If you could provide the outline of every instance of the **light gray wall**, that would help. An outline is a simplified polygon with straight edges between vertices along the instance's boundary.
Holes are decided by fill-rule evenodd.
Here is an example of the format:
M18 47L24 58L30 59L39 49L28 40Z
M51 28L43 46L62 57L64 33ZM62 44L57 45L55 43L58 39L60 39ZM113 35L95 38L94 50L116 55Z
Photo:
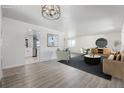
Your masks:
M24 22L19 21L4 17L3 20L3 43L4 41L3 48L3 68L8 68L16 66L23 65L25 64L25 38L26 32L30 29L36 30L37 31L41 31L41 39L40 56L40 60L43 61L50 60L56 58L56 52L55 52L57 48L58 47L47 47L47 33L49 33L58 34L60 38L58 39L60 39L59 46L63 47L63 33L59 31L54 30L45 28L40 26L35 25L26 23Z
M1 45L2 41L1 36L1 31L2 19L2 10L0 5L0 80L2 78L2 74L1 67L2 69L1 64L1 47L2 43Z
M14 66L22 65L25 64L24 55L24 47L25 49L24 43L25 27L22 26L21 23L15 22L11 20L3 18L3 41L3 43L4 41L2 50L3 58L3 68L8 68Z
M124 24L122 29L121 36L121 40L122 46L121 44L121 49L124 53Z

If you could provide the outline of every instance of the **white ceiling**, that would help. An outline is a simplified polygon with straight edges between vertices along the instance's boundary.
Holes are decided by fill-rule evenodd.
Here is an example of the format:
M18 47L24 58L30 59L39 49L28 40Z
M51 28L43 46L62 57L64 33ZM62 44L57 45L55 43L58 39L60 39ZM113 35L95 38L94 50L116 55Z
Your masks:
M96 5L98 6L88 5L90 6L84 5L77 6L73 5L61 6L61 18L57 20L48 20L42 17L41 12L41 6L39 5L29 5L27 6L4 6L3 11L3 16L19 20L29 23L46 27L48 28L66 32L68 37L73 37L77 36L93 34L97 34L109 32L114 31L121 31L124 15L124 6L118 6L120 5L115 6L113 5L107 6L103 5L105 6Z

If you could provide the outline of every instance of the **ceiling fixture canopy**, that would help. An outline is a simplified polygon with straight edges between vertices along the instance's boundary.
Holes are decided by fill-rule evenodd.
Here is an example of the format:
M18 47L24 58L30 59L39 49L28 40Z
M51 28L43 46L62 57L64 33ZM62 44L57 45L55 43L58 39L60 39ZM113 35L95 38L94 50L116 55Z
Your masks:
M60 6L58 5L44 5L40 6L42 7L42 16L47 19L52 20L56 20L60 18L60 13L61 15L60 10Z

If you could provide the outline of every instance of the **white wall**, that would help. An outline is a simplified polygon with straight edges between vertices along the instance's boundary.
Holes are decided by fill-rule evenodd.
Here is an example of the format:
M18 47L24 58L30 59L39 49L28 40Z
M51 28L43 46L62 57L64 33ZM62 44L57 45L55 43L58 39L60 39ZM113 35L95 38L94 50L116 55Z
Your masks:
M106 46L115 50L116 48L116 50L121 49L121 45L120 45L115 48L114 45L115 41L117 41L121 42L121 32L113 32L109 33L111 32L108 33L99 35L95 35L83 36L74 38L71 40L75 40L76 42L75 43L75 47L72 47L71 50L75 52L80 52L80 49L83 48L89 48L98 47L95 45L95 41L99 38L106 38L108 41L108 45Z
M2 69L1 64L1 47L2 43L1 45L2 41L1 36L1 31L2 19L2 10L0 5L0 81L2 77L2 74L1 67Z
M121 50L121 31L119 32L113 32L105 34L106 39L107 37L108 43L108 47L113 49L114 51L118 51L116 50L120 51ZM114 42L119 42L120 44L117 46L113 45L116 43Z
M63 47L64 46L63 43L64 41L63 37L63 33L61 32L50 29L45 28L40 26L35 25L26 23L19 21L4 17L3 20L3 43L4 41L3 48L3 68L9 68L11 67L25 64L25 38L26 32L30 29L36 30L37 31L41 31L41 42L40 53L40 57L41 61L51 60L52 59L56 58L56 54L55 52L57 48L58 47L47 47L47 33L49 33L58 34L60 38L58 39L60 39L59 46Z
M124 24L122 29L121 36L121 44L122 42L121 46L121 50L124 51Z

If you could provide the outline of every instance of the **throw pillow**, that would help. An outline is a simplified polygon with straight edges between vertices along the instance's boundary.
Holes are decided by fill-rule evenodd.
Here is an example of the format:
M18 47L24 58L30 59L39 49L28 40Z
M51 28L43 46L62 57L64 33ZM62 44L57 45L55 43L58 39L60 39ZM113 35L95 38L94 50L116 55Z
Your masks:
M113 60L114 59L114 55L110 55L108 58L108 60Z
M119 51L115 53L114 56L114 60L116 60L118 55L119 53L120 55L120 51Z
M116 58L116 61L121 61L121 54L118 54Z
M116 52L114 55L113 61L114 60L116 60L117 54Z
M124 53L122 53L121 56L121 62L124 62Z

